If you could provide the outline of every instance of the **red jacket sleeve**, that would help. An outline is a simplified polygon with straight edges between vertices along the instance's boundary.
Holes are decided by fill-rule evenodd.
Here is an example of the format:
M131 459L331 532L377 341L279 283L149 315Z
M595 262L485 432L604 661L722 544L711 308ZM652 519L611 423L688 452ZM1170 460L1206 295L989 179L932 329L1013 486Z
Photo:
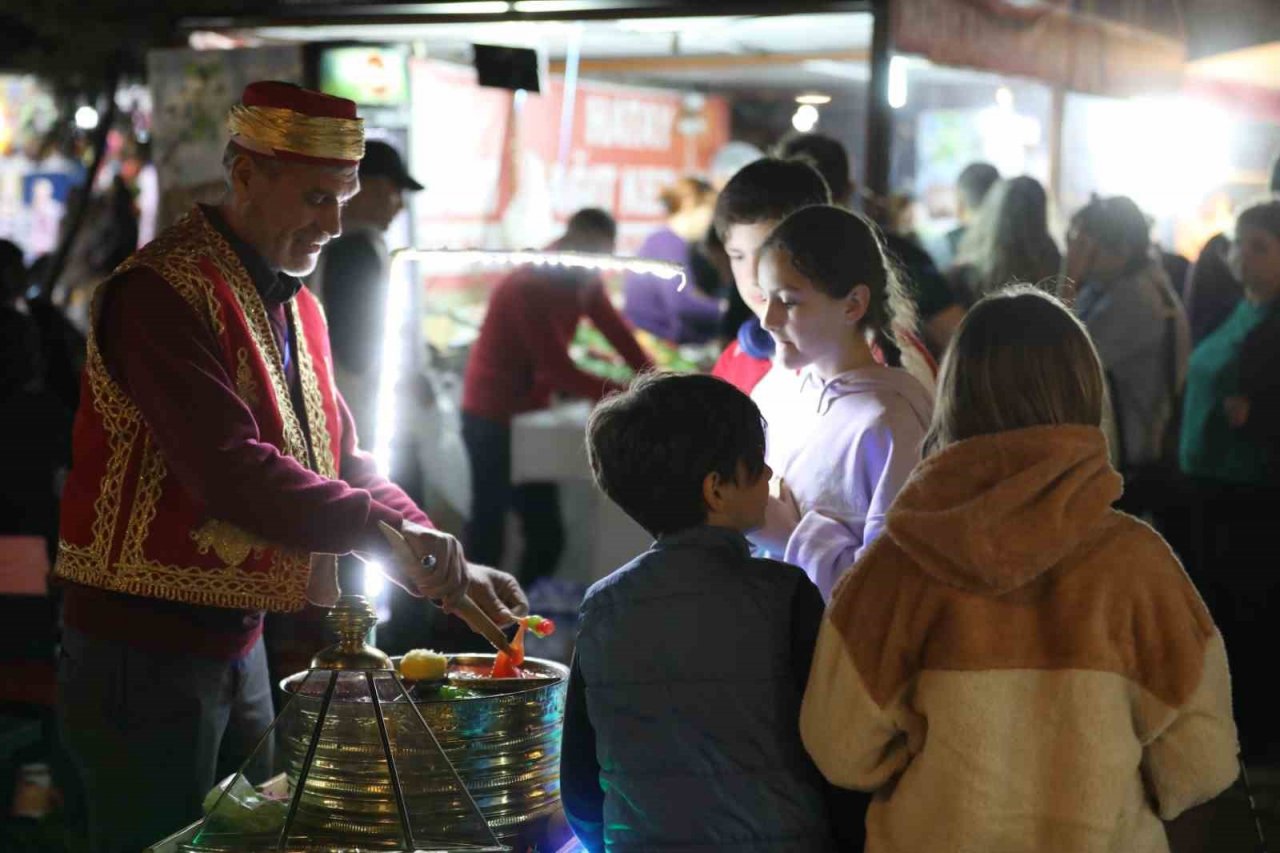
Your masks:
M207 514L281 546L338 555L355 550L384 553L387 548L376 526L379 520L399 527L402 513L375 500L370 491L319 476L261 439L254 415L240 399L220 357L218 342L181 296L149 270L138 269L106 284L96 332L106 368L141 412L167 465L188 493L204 504Z
M501 309L515 315L508 318L513 321L533 361L536 380L548 390L575 397L597 400L619 387L614 383L579 369L570 356L568 350L570 342L559 335L553 323L546 323L542 312L533 309L525 297L531 288L525 287L516 290L512 298L504 301Z
M638 372L650 369L655 366L636 340L632 329L619 313L610 301L603 285L596 281L588 287L585 297L587 316L597 328L631 367Z

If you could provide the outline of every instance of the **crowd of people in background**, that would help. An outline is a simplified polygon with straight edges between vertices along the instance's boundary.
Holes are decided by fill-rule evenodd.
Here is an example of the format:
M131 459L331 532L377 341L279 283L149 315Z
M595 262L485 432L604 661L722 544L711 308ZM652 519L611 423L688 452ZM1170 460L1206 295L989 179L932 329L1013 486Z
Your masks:
M1234 693L1246 756L1276 756L1276 741L1264 722L1276 707L1267 700L1266 649L1273 646L1280 587L1267 567L1272 552L1253 512L1275 499L1280 432L1275 370L1280 308L1273 289L1280 258L1280 202L1264 201L1241 212L1234 232L1214 237L1194 264L1155 245L1148 216L1127 196L1096 196L1071 216L1064 242L1053 237L1048 192L1028 175L1001 175L987 163L973 163L956 179L957 225L937 251L942 269L888 203L859 201L840 142L812 132L783 139L774 158L762 158L735 175L718 196L715 230L728 250L733 286L721 289L726 316L745 310L713 372L756 398L768 424L768 461L784 483L753 543L807 570L827 597L837 582L830 566L848 567L876 535L915 462L891 475L877 466L868 474L868 457L913 444L929 409L899 421L880 400L876 424L856 426L856 415L838 415L846 436L829 435L814 424L850 403L844 393L864 381L797 356L794 325L809 301L824 300L822 313L833 325L849 318L846 288L862 282L874 302L879 276L868 273L870 258L883 257L888 277L908 298L886 318L891 327L862 327L875 363L912 367L920 386L932 390L937 368L969 310L1015 283L1028 283L1062 301L1087 332L1101 366L1103 382L1102 426L1111 463L1124 480L1115 505L1147 521L1166 537L1219 621L1233 651ZM860 209L878 228L872 244L846 233L839 242L824 232L822 203ZM846 552L806 528L808 511L852 538ZM797 442L821 436L823 464L807 472ZM812 166L828 189L806 193L795 164ZM847 459L868 492L834 474ZM799 256L782 247L799 236L818 242ZM794 495L816 477L832 493ZM882 430L883 442L864 442L859 429ZM840 267L848 245L864 265ZM804 402L803 382L813 382L814 401ZM765 244L788 261L759 254ZM799 418L801 440L786 435Z
M861 204L843 145L817 133L786 137L771 154L735 147L730 168L680 179L660 197L668 217L637 254L684 266L689 288L637 273L625 277L619 309L595 274L519 270L496 288L466 370L461 414L474 498L465 544L470 558L494 566L503 558L505 514L515 510L525 526L520 580L534 582L559 561L565 531L553 485L511 483L511 418L559 395L600 400L587 441L598 486L656 538L656 547L592 590L585 605L565 732L565 802L577 830L600 845L643 846L692 837L719 845L805 839L796 849L827 849L863 832L828 823L832 787L879 791L864 823L869 849L940 849L963 837L977 850L1021 839L1041 850L1158 849L1159 823L1218 793L1236 777L1232 706L1246 760L1280 759L1270 661L1280 617L1274 542L1257 518L1280 493L1280 203L1267 199L1240 212L1234 232L1213 237L1193 264L1159 249L1145 213L1129 197L1096 197L1072 215L1064 244L1050 233L1050 198L1039 181L975 162L956 181L957 223L934 256L876 201ZM86 345L14 245L0 241L0 408L25 436L7 445L0 511L3 564L48 567L56 546L59 486L65 473ZM359 401L382 342L359 337L386 270L385 229L417 182L374 142L367 179L389 182L362 238L320 267L340 381L362 427L369 418ZM628 389L581 372L568 355L573 332L587 318L638 373L653 367L634 330L671 342L723 347L710 378L647 375ZM630 685L652 676L658 660L691 744L727 703L743 710L730 738L675 766L644 748L657 712ZM612 254L618 227L605 210L580 210L552 248ZM11 595L0 595L0 619L37 619L38 650L0 649L0 656L51 654L56 618ZM654 599L684 595L689 626L653 638ZM704 666L707 639L752 651L747 663L712 673ZM696 784L728 763L747 774L735 783ZM690 816L720 809L734 817L694 828ZM996 767L974 760L982 749L1019 759ZM1136 761L1149 771L1147 792L1124 769ZM690 425L684 442L669 427L676 413ZM799 568L779 574L765 557ZM45 543L34 564L30 538Z

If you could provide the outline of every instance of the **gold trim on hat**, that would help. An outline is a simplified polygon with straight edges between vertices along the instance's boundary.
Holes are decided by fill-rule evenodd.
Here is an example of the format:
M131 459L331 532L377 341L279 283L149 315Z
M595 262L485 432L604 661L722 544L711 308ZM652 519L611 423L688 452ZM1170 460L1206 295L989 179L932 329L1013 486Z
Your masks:
M349 119L308 116L289 109L235 104L230 110L227 121L227 128L234 137L239 137L273 150L326 159L357 161L363 157L365 149L363 119Z

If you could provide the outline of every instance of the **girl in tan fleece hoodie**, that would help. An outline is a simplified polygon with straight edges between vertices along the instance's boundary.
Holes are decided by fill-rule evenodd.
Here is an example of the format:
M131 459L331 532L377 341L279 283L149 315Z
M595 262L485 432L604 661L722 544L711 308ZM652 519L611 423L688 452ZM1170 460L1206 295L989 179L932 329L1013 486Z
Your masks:
M1144 523L1110 508L1122 490L1101 430L1105 386L1096 351L1079 323L1056 299L1026 287L982 299L965 318L943 365L926 457L889 510L885 532L837 586L820 633L801 714L802 739L817 765L834 785L877 792L867 817L867 853L1164 852L1169 850L1162 823L1227 789L1237 775L1237 745L1224 644L1200 598L1162 538Z

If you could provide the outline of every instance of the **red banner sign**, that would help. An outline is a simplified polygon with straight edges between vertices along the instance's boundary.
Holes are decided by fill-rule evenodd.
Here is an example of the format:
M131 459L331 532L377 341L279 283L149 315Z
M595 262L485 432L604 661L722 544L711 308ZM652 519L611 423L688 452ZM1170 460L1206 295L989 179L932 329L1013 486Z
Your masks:
M658 194L682 175L704 172L713 152L728 139L729 105L721 98L582 80L566 106L564 80L553 77L542 94L521 94L477 86L473 69L437 62L415 62L411 68L413 97L413 173L429 187L415 202L418 239L434 245L520 248L541 245L555 237L571 213L584 207L602 207L619 219L621 249L632 249L665 218Z

